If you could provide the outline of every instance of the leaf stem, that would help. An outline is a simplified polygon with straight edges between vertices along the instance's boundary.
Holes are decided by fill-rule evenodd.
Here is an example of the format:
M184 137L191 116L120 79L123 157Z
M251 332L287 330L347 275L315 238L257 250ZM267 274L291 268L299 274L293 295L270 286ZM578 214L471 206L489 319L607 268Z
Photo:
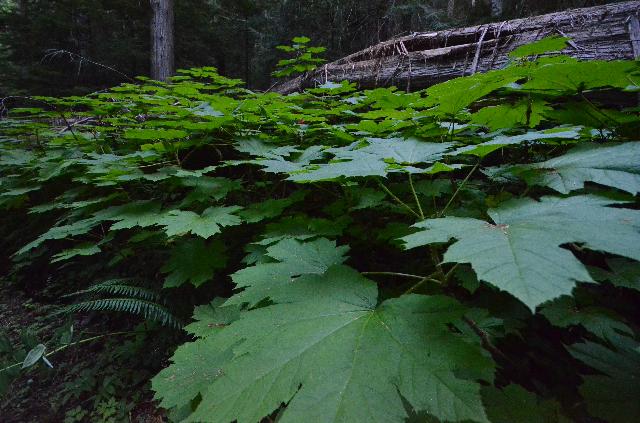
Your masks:
M340 199L341 198L342 198L339 194L328 189L323 187L317 183L312 183L313 186L317 188L330 194L331 195L336 197Z
M473 320L465 316L463 319L464 321L480 339L483 347L484 348L493 354L500 357L507 358L505 354L496 347L492 343L489 336L485 331L478 327L477 323Z
M435 246L434 245L430 245L429 249L431 257L432 260L437 270L435 273L436 274L440 276L440 283L446 283L447 279L439 259L438 253Z
M411 190L418 208L419 214L422 220L424 220L425 216L419 199L412 180L412 175L410 172L408 177Z
M404 292L403 295L411 294L412 293L423 285L428 282L431 282L442 285L442 281L432 278L440 272L435 272L430 275L424 277L419 281Z
M461 263L456 263L446 274L444 277L445 277L445 281L448 282L452 276L454 272L458 267L460 264Z
M416 211L404 202L385 186L382 182L378 180L378 183L381 188L397 202L413 214L415 217L420 219L422 217Z
M423 280L425 277L423 276L410 274L393 272L378 272L375 271L371 272L361 272L362 275L376 275L395 276L407 278L410 278L419 280Z
M473 173L474 173L479 166L480 165L480 161L479 160L476 164L467 175L460 185L458 187L444 208L439 214L439 217L442 217L448 209L461 190L468 181Z
M618 122L613 118L608 115L602 110L595 105L589 98L585 96L583 92L579 92L581 97L595 112L600 114L606 118L609 122L603 121L592 115L594 118L604 125L607 125L609 128L612 121L614 125Z

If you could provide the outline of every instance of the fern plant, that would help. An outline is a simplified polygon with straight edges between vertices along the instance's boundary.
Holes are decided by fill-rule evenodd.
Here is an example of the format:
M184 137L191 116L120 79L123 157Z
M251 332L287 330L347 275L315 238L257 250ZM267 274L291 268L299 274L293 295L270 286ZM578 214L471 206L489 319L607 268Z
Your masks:
M156 321L163 325L178 328L182 326L178 319L163 305L159 303L160 295L152 290L130 284L131 279L111 279L91 286L83 290L68 294L64 297L73 297L77 296L92 297L104 295L116 295L116 297L86 299L80 302L69 305L60 310L60 313L69 314L83 312L101 311L122 312L140 316L148 320Z

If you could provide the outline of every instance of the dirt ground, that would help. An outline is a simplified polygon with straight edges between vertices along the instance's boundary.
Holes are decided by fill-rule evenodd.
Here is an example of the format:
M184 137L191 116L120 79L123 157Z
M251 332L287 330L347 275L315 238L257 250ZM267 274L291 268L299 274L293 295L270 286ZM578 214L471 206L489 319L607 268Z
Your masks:
M106 338L97 341L69 347L48 357L54 367L50 369L41 362L27 371L21 371L20 375L12 381L6 395L0 397L0 423L71 423L80 422L112 423L127 422L156 423L166 421L163 412L157 409L146 382L151 374L145 373L136 374L129 361L121 359L119 350L115 349L108 341L127 346L127 340L120 339L113 341ZM61 328L69 327L69 318L62 315L52 317L51 313L56 311L57 305L34 301L18 290L9 288L0 280L0 337L4 333L15 348L28 352L28 344L41 343L47 346L47 352L60 346ZM108 332L110 328L98 321L75 317L72 324L78 340ZM0 369L10 364L11 358L0 356ZM138 386L122 386L131 383Z

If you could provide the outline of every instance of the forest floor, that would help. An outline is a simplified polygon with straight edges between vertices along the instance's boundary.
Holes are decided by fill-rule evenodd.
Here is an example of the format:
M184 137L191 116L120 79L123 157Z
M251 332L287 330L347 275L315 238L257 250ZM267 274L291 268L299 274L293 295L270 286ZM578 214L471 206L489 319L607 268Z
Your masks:
M157 409L147 382L152 370L142 370L131 362L131 356L136 342L105 337L89 343L74 345L48 357L54 368L49 368L41 362L12 381L7 394L0 398L0 423L63 423L87 422L110 423L129 422L152 423L165 421L162 411ZM69 332L70 321L64 315L50 316L60 305L49 303L44 299L36 300L0 281L0 335L6 334L14 347L26 350L39 343L49 346L48 351L58 348L64 332ZM73 341L109 332L108 323L93 319L74 319L73 324Z

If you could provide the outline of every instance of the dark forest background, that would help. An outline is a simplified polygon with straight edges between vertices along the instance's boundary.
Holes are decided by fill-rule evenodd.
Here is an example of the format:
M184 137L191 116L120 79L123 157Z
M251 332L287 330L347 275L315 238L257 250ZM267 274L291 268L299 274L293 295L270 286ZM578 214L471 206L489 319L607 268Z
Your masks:
M294 36L304 35L313 39L313 44L327 47L325 58L330 61L397 35L534 15L575 7L583 7L613 2L593 0L504 0L501 16L492 16L490 2L486 0L254 0L175 0L175 57L177 68L216 66L223 75L245 80L251 89L266 89L273 81L270 75L282 55L274 46L287 43ZM125 81L130 77L149 74L150 26L151 11L148 0L0 0L0 97L12 94L31 94L54 95L82 94L105 88Z

